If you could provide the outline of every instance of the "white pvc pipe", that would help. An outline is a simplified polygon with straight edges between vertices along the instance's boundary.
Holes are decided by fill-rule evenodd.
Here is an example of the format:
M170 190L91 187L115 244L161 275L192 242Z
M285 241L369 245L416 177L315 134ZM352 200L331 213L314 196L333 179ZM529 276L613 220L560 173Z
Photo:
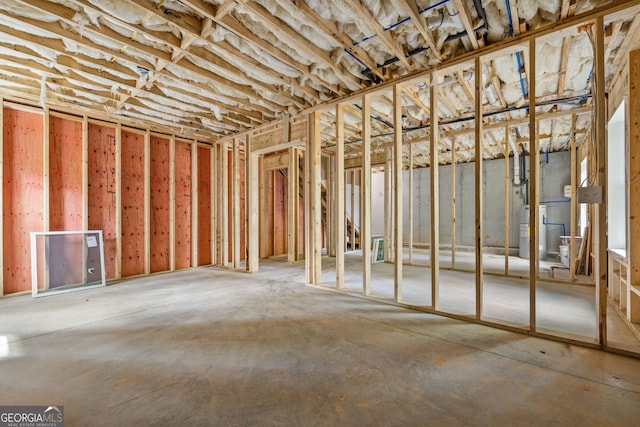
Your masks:
M513 175L514 173L513 182L514 185L520 185L520 171L519 152L513 140L509 134L508 141L510 146L513 153Z

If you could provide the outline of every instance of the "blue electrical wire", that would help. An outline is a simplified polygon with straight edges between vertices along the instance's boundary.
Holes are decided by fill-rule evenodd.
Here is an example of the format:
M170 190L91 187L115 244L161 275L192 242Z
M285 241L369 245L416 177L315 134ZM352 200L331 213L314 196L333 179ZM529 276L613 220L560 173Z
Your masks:
M422 14L428 11L443 5L451 0L442 0L434 4L426 7L418 12L418 14ZM385 31L391 30L408 21L412 18L411 17L407 17L389 26L384 28L384 32ZM353 45L356 46L364 42L376 37L375 33L374 35L368 36L359 41L354 42Z
M520 58L520 53L519 51L515 53L516 57L517 64L522 94L526 100L526 92L524 82L522 76L521 70L522 68L522 64ZM511 34L512 38L515 35L513 27L513 23L510 5L509 0L505 0Z

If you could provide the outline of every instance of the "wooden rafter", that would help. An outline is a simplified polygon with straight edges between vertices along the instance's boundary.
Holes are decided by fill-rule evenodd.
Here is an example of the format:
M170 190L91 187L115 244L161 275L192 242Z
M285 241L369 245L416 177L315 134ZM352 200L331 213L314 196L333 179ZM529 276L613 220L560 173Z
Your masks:
M333 70L337 77L352 90L354 90L361 87L361 81L351 74L341 65L332 60L329 54L304 38L283 21L269 12L269 11L260 4L253 2L242 3L242 7L256 15L266 27L281 39L313 55L316 60Z
M474 49L478 49L480 47L475 33L471 19L471 15L467 5L466 1L462 0L453 0L453 3L459 14L460 19L464 27L468 37L469 41Z
M237 4L236 0L226 0L226 1L217 7L215 18L217 19L221 19L225 16L231 13L234 8L235 8Z
M463 71L462 70L458 70L457 72L456 70L456 77L458 81L462 87L463 90L471 102L473 102L474 96L473 90L468 80L464 79Z
M340 31L334 22L328 19L321 17L318 13L308 6L304 0L296 0L294 3L302 13L322 30L329 35L347 51L359 61L371 70L372 73L382 80L386 80L386 77L366 51L359 46L355 45L353 41L344 32Z
M343 95L347 92L336 85L330 84L320 79L318 76L311 73L310 67L302 64L252 33L229 14L217 19L217 10L213 5L206 3L201 0L181 0L181 3L189 7L204 17L209 19L227 29L248 43L259 48L281 62L295 69L304 75L308 77L316 84L325 88L338 95Z
M522 31L526 31L526 23L524 23L525 29L523 30L521 29L518 8L518 0L507 0L509 3L511 15L512 25L514 35L519 35Z
M413 23L424 39L433 55L440 61L445 59L437 47L430 30L427 27L424 20L419 13L418 7L415 1L403 0L400 3L401 7L407 12Z
M389 34L365 6L358 0L344 0L346 4L348 4L351 9L355 11L360 18L370 27L389 50L390 52L394 54L403 65L410 71L414 70L415 68L406 56L406 54L396 41L393 40Z
M566 79L566 74L570 49L571 45L572 37L570 36L565 36L563 39L561 62L559 73L558 86L557 95L561 97L564 92L564 88Z
M86 56L80 53L71 54L66 51L64 43L60 40L45 38L38 38L38 44L44 48L55 52L57 56L56 60L57 64L68 68L68 73L76 73L80 71L95 76L96 80L105 79L129 90L133 90L136 86L139 76L130 69L121 65L114 61L109 61L94 59ZM33 40L29 33L20 31L0 24L0 33L4 33L26 41ZM258 120L263 121L263 117L257 117L248 110L237 108L230 105L224 105L224 101L222 107L234 110L240 114L245 114ZM24 49L19 46L8 45L14 50L20 50L22 54L32 56L35 61L40 58L33 56ZM145 91L164 96L166 96L153 88ZM129 79L125 79L119 76L129 76ZM172 89L180 91L180 88L170 88ZM243 100L238 99L234 102L240 102ZM91 66L87 66L83 64L91 64ZM200 89L205 89L204 86Z
M254 58L236 49L224 40L212 44L208 38L216 28L211 18L205 17L201 23L185 17L177 18L170 14L165 13L159 8L154 6L147 0L125 0L144 9L148 13L169 23L180 29L182 33L194 39L188 45L184 45L184 41L178 39L165 42L175 48L179 44L179 49L174 48L174 53L187 51L195 56L207 58L213 54L203 48L196 48L191 44L197 39L205 43L209 43L222 53L217 57L232 56L238 58L253 66L261 68L261 73L269 75L273 79L280 80L285 87L307 95L315 100L319 100L319 95L317 91L307 85L300 85L296 79L289 79L267 68ZM270 86L269 90L287 98L287 92ZM140 31L157 37L156 33L143 27ZM229 12L215 15L219 20ZM88 0L82 0L84 4ZM224 6L221 5L218 11ZM164 38L164 33L160 33ZM302 101L298 99L298 104Z
M84 31L99 37L108 39L113 42L122 44L123 48L120 51L109 49L110 53L116 55L125 53L128 46L151 56L157 61L161 61L160 66L156 64L143 64L147 69L154 70L158 68L162 70L171 59L171 55L126 37L104 26L99 29L89 25L83 27ZM274 102L262 99L257 93L248 86L239 84L200 67L189 61L182 61L179 66L217 83L228 87L271 106L275 111L279 111L282 106ZM72 18L76 15L74 11L60 5L50 3L43 0L18 0L22 3L52 15L71 26L76 25ZM55 23L47 24L47 30L61 37L71 39L77 42L103 51L108 49L89 41L84 37L79 36L69 30L65 30ZM140 63L129 56L124 54L123 59L129 62Z

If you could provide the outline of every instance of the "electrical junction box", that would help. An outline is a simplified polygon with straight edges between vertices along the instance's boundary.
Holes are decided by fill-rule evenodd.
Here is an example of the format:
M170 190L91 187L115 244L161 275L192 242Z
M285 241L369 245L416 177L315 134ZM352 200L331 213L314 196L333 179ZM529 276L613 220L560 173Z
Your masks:
M578 203L599 204L603 202L602 187L598 186L596 187L581 187L577 188L577 199Z

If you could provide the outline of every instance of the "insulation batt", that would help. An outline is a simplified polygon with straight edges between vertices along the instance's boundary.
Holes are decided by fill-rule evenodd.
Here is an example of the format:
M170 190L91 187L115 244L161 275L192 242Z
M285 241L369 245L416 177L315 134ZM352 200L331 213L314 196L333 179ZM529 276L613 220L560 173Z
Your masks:
M581 33L574 36L571 41L567 66L567 75L572 77L565 80L565 90L575 91L587 89L589 82L589 78L591 74L593 66L593 47L586 33Z
M502 39L509 33L509 27L508 16L506 12L506 3L502 0L483 0L483 5L486 14L489 27L487 35L487 41L494 42Z
M249 56L256 59L257 62L267 65L268 67L285 76L289 77L300 78L300 73L296 70L267 54L259 48L255 48L221 26L217 26L211 36L211 40L217 43L224 40L236 49Z
M177 36L181 35L174 28L161 18L154 15L148 16L148 14L143 8L138 6L133 3L126 2L119 0L87 0L94 6L105 11L111 15L117 16L124 21L130 24L140 24L151 30L163 32L171 32ZM68 4L71 2L64 2Z
M558 72L561 64L562 38L556 37L551 37L540 43L536 43L536 57L538 58L536 62L536 95L539 96L557 92L559 76Z
M528 20L532 20L536 15L538 11L538 0L520 0L518 3L518 14L521 19Z

